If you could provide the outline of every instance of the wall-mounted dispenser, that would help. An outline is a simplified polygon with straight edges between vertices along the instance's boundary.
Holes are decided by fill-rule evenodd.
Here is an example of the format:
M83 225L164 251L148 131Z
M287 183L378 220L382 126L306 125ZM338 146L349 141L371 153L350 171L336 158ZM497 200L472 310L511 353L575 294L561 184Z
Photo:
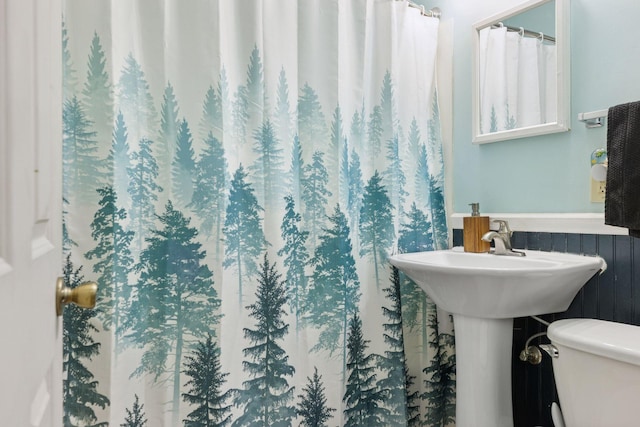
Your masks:
M606 190L606 179L608 163L607 151L603 148L594 150L591 154L590 162L591 166L590 177L591 175L590 196L590 201L594 203L604 203Z

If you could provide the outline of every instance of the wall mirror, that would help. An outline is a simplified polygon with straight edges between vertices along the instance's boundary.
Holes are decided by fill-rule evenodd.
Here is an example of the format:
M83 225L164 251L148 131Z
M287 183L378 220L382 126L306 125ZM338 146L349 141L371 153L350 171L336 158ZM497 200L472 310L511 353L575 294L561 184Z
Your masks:
M485 19L473 25L474 50L472 112L473 142L479 144L567 131L570 121L569 0L529 0L515 7Z

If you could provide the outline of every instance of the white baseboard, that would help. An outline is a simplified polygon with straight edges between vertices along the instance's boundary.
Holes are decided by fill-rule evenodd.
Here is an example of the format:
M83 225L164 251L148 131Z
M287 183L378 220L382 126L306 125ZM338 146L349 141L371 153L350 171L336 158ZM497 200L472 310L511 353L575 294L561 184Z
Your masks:
M482 215L487 215L492 219L500 219L507 220L511 229L515 231L538 232L565 233L592 234L619 235L628 235L628 229L604 224L604 214L580 213L490 213ZM453 229L463 229L463 222L462 218L470 214L454 213L449 217L449 226Z

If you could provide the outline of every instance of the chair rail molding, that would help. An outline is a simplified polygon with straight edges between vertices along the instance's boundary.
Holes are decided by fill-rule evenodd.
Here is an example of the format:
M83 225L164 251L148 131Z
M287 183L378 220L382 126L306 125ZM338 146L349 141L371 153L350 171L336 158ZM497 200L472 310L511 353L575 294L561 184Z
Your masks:
M565 233L618 235L628 235L628 229L619 227L606 225L604 223L604 214L592 213L482 213L489 216L491 220L498 219L507 220L511 229L515 231ZM463 229L463 222L462 218L469 215L468 213L452 213L449 218L449 225L451 229Z

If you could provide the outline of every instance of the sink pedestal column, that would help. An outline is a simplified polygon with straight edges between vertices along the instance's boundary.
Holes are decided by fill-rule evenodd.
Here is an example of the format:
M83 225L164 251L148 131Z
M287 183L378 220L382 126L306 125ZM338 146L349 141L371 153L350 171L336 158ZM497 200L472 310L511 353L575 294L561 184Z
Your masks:
M456 427L513 427L513 418L511 384L513 319L491 319L477 318L454 314L454 322L456 353Z

